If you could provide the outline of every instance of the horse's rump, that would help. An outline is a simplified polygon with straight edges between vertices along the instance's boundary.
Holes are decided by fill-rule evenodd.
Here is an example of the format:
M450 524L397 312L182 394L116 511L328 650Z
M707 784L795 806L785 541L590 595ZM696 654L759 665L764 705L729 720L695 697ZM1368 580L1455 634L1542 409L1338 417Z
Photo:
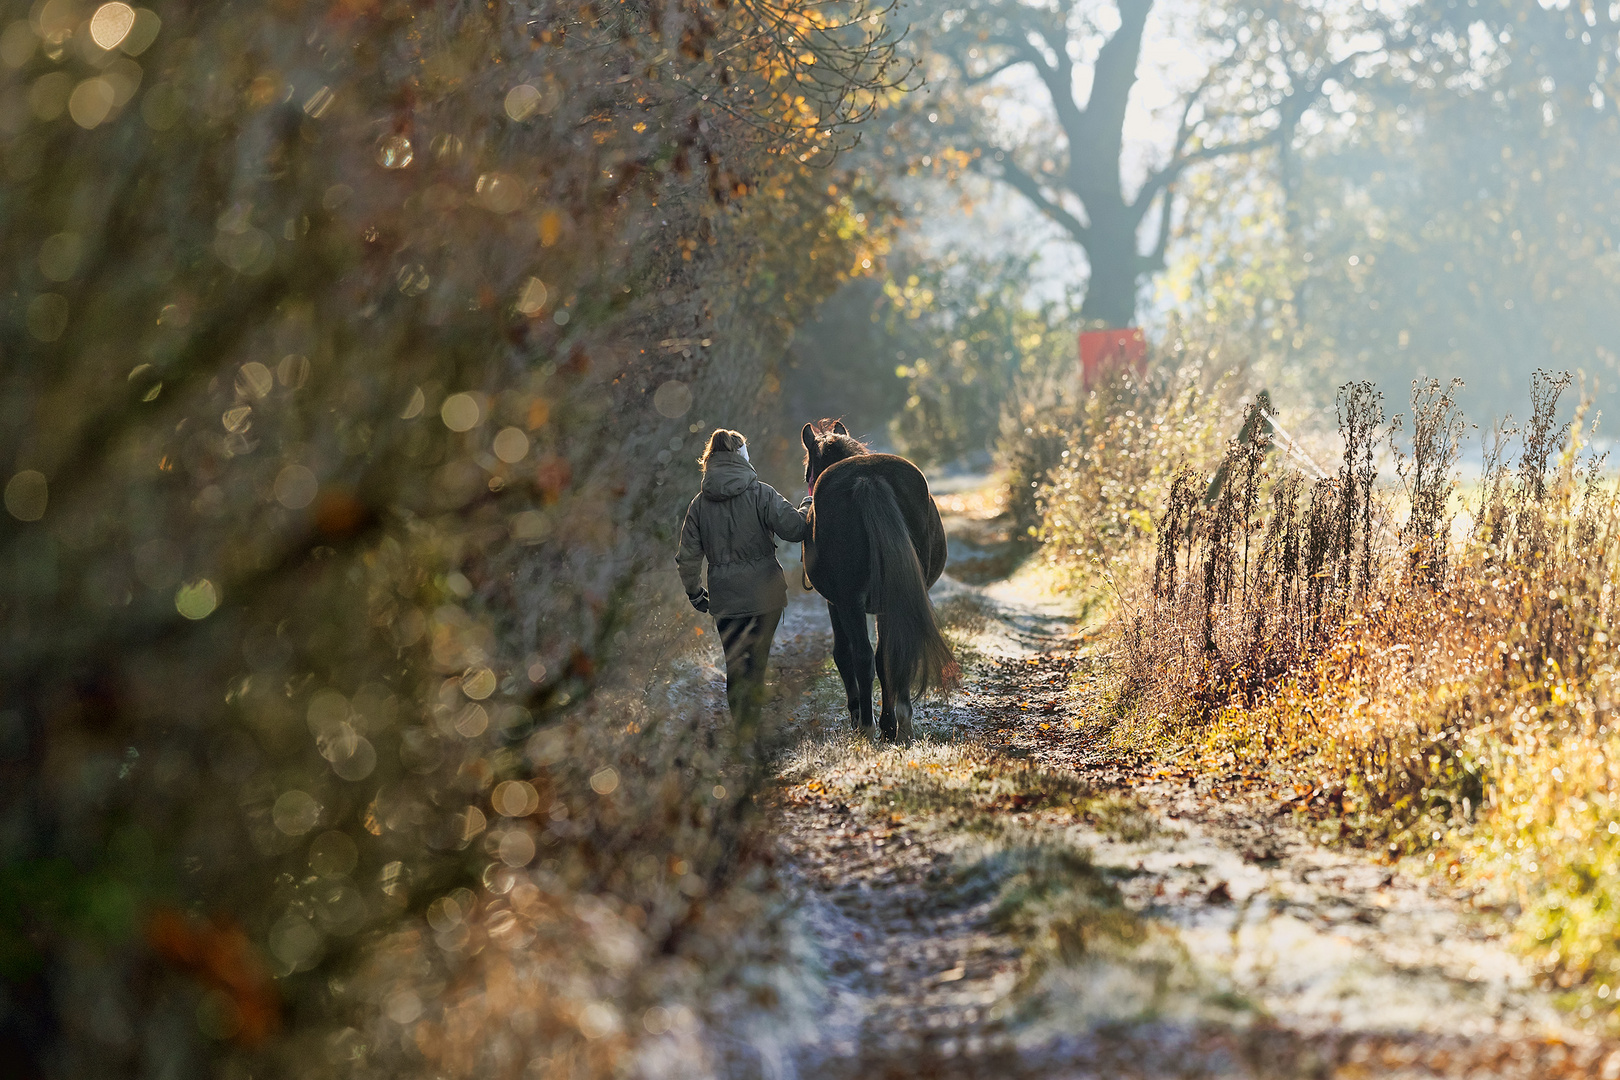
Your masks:
M944 684L946 668L953 662L950 650L939 629L927 589L943 569L945 547L942 524L922 474L909 461L888 455L864 455L831 465L817 480L812 541L807 547L807 572L817 589L836 606L880 613L884 622L878 645L887 677L919 691Z
M942 575L946 559L946 542L942 523L925 478L912 462L892 454L865 454L836 462L816 479L811 538L806 550L808 577L825 596L826 590L812 567L817 558L816 547L828 541L837 543L839 537L848 537L850 545L865 546L865 525L860 515L855 513L854 482L862 476L881 479L889 484L922 568L925 583L930 586ZM854 562L842 548L833 559L840 568L847 568ZM829 586L848 592L844 580L828 581ZM841 572L838 579L850 576Z

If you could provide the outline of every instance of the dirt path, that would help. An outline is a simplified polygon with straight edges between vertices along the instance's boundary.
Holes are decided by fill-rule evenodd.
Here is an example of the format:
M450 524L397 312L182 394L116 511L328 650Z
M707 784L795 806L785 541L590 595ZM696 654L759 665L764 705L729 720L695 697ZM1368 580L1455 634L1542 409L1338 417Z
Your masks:
M975 588L945 579L935 593L972 662L964 691L919 715L920 742L904 749L874 747L843 735L841 691L825 662L825 616L818 603L799 600L789 614L783 662L808 689L793 711L802 739L786 758L775 814L789 876L800 890L803 927L823 965L819 1041L801 1049L791 1071L802 1077L1348 1077L1357 1076L1620 1077L1620 1053L1561 1014L1506 945L1502 916L1364 855L1322 848L1273 793L1246 789L1244 777L1195 777L1162 762L1124 761L1098 752L1078 721L1075 684L1094 664L1066 613L1012 580Z

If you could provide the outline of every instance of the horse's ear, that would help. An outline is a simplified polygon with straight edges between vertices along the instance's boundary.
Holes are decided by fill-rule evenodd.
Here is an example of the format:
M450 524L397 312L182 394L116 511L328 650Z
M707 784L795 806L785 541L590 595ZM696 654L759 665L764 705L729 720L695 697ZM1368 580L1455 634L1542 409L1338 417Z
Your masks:
M805 447L807 452L813 452L816 444L813 425L807 422L803 427L801 433L802 442Z
M847 429L840 419L834 423L832 430L835 435L846 436L849 434Z

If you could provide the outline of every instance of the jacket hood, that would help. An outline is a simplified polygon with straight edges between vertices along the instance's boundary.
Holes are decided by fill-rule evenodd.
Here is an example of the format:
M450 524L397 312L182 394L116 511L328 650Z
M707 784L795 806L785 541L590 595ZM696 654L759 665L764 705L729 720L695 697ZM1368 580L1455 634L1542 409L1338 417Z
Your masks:
M741 494L758 479L755 469L740 453L728 451L717 451L709 455L704 471L701 490L704 497L714 501L724 501Z

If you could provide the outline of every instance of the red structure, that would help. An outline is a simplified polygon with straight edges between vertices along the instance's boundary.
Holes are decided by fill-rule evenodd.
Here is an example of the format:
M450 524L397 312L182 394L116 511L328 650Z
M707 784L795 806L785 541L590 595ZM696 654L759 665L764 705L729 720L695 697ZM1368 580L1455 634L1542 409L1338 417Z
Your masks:
M1087 388L1093 386L1103 373L1116 367L1127 366L1139 376L1145 373L1146 343L1143 331L1139 328L1093 330L1079 333L1079 347L1083 385Z

